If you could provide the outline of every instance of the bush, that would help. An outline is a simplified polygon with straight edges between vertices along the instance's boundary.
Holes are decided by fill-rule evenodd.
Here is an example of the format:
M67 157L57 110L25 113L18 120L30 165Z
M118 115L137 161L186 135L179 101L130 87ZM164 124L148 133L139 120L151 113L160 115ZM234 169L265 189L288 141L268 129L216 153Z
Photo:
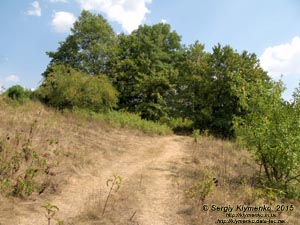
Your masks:
M24 101L29 99L30 97L31 91L29 90L24 89L23 87L19 85L16 85L11 87L3 94L13 100L20 102L24 102Z
M163 124L165 124L172 129L175 133L180 134L188 134L192 132L193 128L193 121L189 119L185 118L177 117L179 118L167 117L162 117L159 122Z
M42 99L45 103L57 108L62 109L67 108L71 109L75 107L76 108L82 108L87 109L98 112L101 111L106 111L116 106L118 100L117 96L119 96L117 92L105 76L91 76L77 71L69 67L61 65L57 65L51 67L49 74L47 75L38 91Z
M300 107L296 104L297 100L296 98L293 103L283 102L280 97L282 92L281 86L277 86L268 96L261 96L256 100L257 110L248 115L245 120L240 119L236 121L236 128L238 136L238 141L253 152L261 168L264 172L266 180L262 179L261 180L264 186L277 189L284 192L288 196L292 196L299 195L300 173L300 135Z

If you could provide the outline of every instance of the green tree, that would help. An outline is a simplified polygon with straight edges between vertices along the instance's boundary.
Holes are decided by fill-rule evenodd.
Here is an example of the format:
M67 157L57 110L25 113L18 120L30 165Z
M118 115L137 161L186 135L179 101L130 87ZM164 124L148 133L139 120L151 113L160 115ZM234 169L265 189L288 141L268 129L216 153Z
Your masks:
M140 113L142 117L153 120L158 120L168 115L166 101L172 89L178 73L175 65L179 58L181 45L180 42L180 37L175 31L171 31L170 25L161 23L152 26L144 25L140 27L127 36L123 34L119 35L119 49L118 60L116 64L116 73L114 78L114 82L120 94L120 104L121 108L125 108L130 111Z
M75 22L70 34L65 41L60 43L59 49L55 52L47 52L47 54L51 59L49 66L43 76L47 76L52 65L63 65L70 66L79 71L81 71L90 75L110 74L111 65L112 61L115 56L117 47L117 38L112 28L104 18L100 15L94 15L87 11L82 11L81 15L78 20Z
M256 110L248 114L244 119L238 118L235 125L239 141L250 150L253 151L259 164L263 170L268 182L267 185L280 190L284 190L289 195L299 191L300 175L300 139L299 135L300 131L300 108L297 96L299 96L299 91L295 92L295 97L292 103L285 102L280 98L283 90L282 84L279 83L263 95L257 95L255 99Z
M259 66L259 62L254 54L250 54L245 51L240 54L232 49L230 46L224 46L218 45L214 47L212 53L208 53L204 51L204 46L197 42L184 49L184 56L181 61L177 66L179 73L176 83L176 87L171 98L169 106L173 116L191 119L194 123L194 129L209 130L213 133L225 137L235 137L233 122L235 117L243 117L253 110L255 110L255 104L251 104L256 95L263 95L263 92L271 88L273 84L265 71ZM261 85L266 88L260 89Z
M222 47L218 45L213 48L213 50L209 62L211 84L210 88L210 92L207 99L209 103L208 107L211 113L211 119L210 129L215 132L231 137L234 136L233 121L234 117L243 117L256 108L250 105L251 99L255 98L257 94L263 94L261 90L267 90L272 87L270 79L265 71L259 66L259 62L255 54L250 54L245 51L240 54L235 51L229 46ZM264 89L260 89L261 85L265 87Z
M204 51L204 46L197 41L194 44L184 48L183 51L183 55L180 61L175 67L178 68L179 74L176 80L176 85L168 99L168 104L170 113L173 117L186 118L194 120L198 120L197 121L199 127L200 122L200 118L203 123L210 121L211 112L206 112L208 102L207 101L207 95L210 90L210 86L211 82L208 75L209 75L208 71L209 69L208 65L208 61L210 54ZM201 123L200 127L203 128L208 126Z
M47 76L44 80L38 91L40 95L45 102L50 105L61 109L66 108L71 108L76 107L89 109L95 111L105 111L110 109L116 106L118 99L118 93L112 85L104 75L100 76L89 76L83 73L62 65L56 65L52 67Z

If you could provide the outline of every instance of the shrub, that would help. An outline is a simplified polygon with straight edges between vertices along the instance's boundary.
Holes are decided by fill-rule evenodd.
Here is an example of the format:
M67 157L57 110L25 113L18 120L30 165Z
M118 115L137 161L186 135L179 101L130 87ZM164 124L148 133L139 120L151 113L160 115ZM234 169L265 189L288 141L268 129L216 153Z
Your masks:
M3 94L13 100L20 102L24 102L26 100L30 98L31 91L29 90L24 89L23 87L19 85L16 85L11 87Z
M175 133L182 134L186 134L192 132L193 122L192 120L185 118L177 117L179 118L167 117L163 117L165 118L161 118L160 121L163 124L165 124L172 129Z
M61 109L67 108L71 109L75 107L87 109L98 112L101 111L106 111L116 106L118 100L117 96L119 96L117 92L105 76L91 76L77 71L69 67L61 65L54 65L50 70L49 74L47 75L38 91L43 101L48 104L54 107Z
M300 109L296 103L296 98L293 103L283 102L280 96L283 87L278 86L267 96L261 96L256 100L257 110L248 115L244 121L240 119L236 121L236 128L239 142L250 150L252 150L261 168L264 172L266 179L267 180L261 179L263 185L266 187L274 188L285 192L287 196L299 195L300 173L300 154L299 150L300 146L300 139L299 135L300 131Z

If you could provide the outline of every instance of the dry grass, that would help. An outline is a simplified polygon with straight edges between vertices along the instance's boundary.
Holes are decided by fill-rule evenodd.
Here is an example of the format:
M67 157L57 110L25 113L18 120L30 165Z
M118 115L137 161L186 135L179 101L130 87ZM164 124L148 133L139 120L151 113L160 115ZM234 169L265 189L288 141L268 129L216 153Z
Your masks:
M257 172L260 170L248 151L238 149L234 143L213 138L214 137L201 137L198 144L191 141L188 147L192 153L190 158L186 158L186 166L182 174L183 178L186 178L186 183L181 187L188 191L196 182L202 183L215 177L218 181L218 187L212 181L211 189L205 198L201 200L193 198L187 194L185 204L187 208L183 213L186 221L189 221L188 224L215 224L217 219L230 219L222 212L205 212L202 208L205 204L209 206L214 205L222 206L253 205L251 206L271 205L274 209L277 204L292 205L296 206L294 212L287 212L279 213L277 219L284 219L290 223L287 224L298 224L299 218L299 208L300 206L299 201L278 199L273 193L262 193L261 189L257 188Z
M155 224L215 224L217 218L224 218L224 213L203 212L201 206L205 204L228 205L258 205L270 203L277 204L280 200L273 202L270 196L263 196L255 186L255 173L258 169L254 161L247 151L237 149L234 143L215 139L210 137L200 137L198 145L190 137L166 136L168 137L150 136L136 130L129 129L114 128L100 121L68 112L62 113L35 102L27 102L21 106L8 104L0 98L0 137L11 136L10 142L15 144L18 134L22 134L25 140L33 123L36 123L33 132L32 147L37 153L45 158L49 166L48 174L42 173L37 177L37 182L46 184L46 188L41 194L35 193L28 197L23 198L9 197L0 194L0 225L21 224L19 225L47 224L42 205L49 202L61 209L56 213L55 218L63 221L65 225L85 225L116 224L133 225L142 224L146 225ZM113 192L108 202L104 216L101 215L109 189L105 182L114 175L122 177L121 187L117 192ZM286 219L291 224L298 224L300 216L299 209L299 201L287 201L283 204L295 204L295 211L291 213L281 213L280 218ZM198 198L190 198L186 192L192 188L198 182L202 189L200 203ZM219 183L218 188L212 185L212 178L217 178ZM51 224L57 225L57 221L53 220ZM203 188L203 182L208 189Z
M9 104L4 100L0 98L0 137L5 137L9 135L12 154L19 149L13 149L13 144L20 135L27 140L32 124L36 124L33 130L32 145L32 149L45 158L49 167L47 174L42 173L35 179L37 183L41 184L47 188L41 193L34 193L30 196L21 199L17 198L6 197L0 194L0 223L9 224L12 218L21 217L30 211L37 211L43 216L40 206L49 201L54 201L53 204L57 204L54 200L59 199L59 195L66 191L66 187L70 185L85 176L100 176L102 169L115 160L127 150L133 148L137 139L142 139L144 135L139 131L135 130L115 129L100 122L76 115L69 112L64 113L48 108L37 102L27 102L22 105L17 105ZM83 186L83 190L78 190L79 194L85 191ZM56 206L63 208L59 205Z

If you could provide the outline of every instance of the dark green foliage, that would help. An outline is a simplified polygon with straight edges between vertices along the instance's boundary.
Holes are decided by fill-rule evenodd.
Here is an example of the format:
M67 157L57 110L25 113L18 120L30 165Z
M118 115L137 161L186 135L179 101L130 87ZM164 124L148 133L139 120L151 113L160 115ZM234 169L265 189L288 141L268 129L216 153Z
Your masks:
M253 110L255 110L255 105L249 103L258 95L265 94L262 92L272 87L270 79L260 66L258 60L255 55L244 52L240 54L235 51L229 46L222 47L218 45L213 48L212 54L204 52L204 46L197 42L185 50L185 59L180 66L180 76L177 82L177 87L172 104L172 109L178 113L183 117L187 117L193 120L195 129L209 130L213 133L225 137L234 137L235 135L233 124L234 117L243 117ZM267 88L265 89L260 89L260 84Z
M122 33L119 37L119 50L118 59L116 63L116 72L114 76L114 82L120 94L120 107L125 108L132 112L137 112L144 118L152 120L158 120L164 117L168 117L166 101L173 86L178 73L175 67L176 62L179 60L179 51L181 47L180 42L180 37L175 31L171 31L170 25L161 23L151 26L145 25L141 26L131 34L127 36Z
M90 75L109 74L112 68L110 64L116 53L117 41L116 35L111 27L101 15L94 15L87 11L82 11L81 15L71 30L73 32L67 37L65 41L60 43L60 46L56 52L46 52L51 59L50 65L43 76L47 76L52 65L56 65L61 64L70 66L79 71L81 71Z
M25 89L21 86L20 85L16 85L11 87L3 94L9 97L11 99L17 101L21 103L30 98L31 92L31 91Z
M61 65L51 67L47 76L44 80L39 90L38 91L43 100L48 104L52 106L60 109L69 108L73 108L75 107L89 109L95 111L106 111L111 109L116 106L118 100L117 96L119 96L117 92L105 76L91 76L77 71L69 67L68 67Z
M234 136L233 122L234 116L242 116L256 109L249 105L251 98L255 98L257 94L261 94L259 82L268 90L269 82L270 79L267 75L261 68L255 55L244 52L241 55L236 52L229 46L222 47L219 45L213 48L213 52L209 60L209 75L211 82L210 91L207 100L209 102L208 109L211 113L210 129L214 132L230 137Z
M229 46L218 45L214 47L212 53L204 52L204 45L197 42L187 48L180 43L181 37L167 24L143 25L129 35L121 34L116 36L112 28L102 16L83 11L79 19L74 25L72 32L60 46L56 52L48 52L51 61L45 73L45 77L52 73L53 65L61 64L66 66L70 66L76 70L91 75L106 74L120 94L118 107L123 110L136 113L145 119L169 123L174 118L181 118L193 122L193 129L207 130L211 133L224 137L235 138L235 131L233 125L234 118L238 117L243 118L249 113L256 110L253 101L257 95L263 95L274 86L267 74L260 66L256 56L245 51L241 53L236 52ZM48 96L44 95L46 101L50 104L60 108L67 108L78 107L89 108L93 105L92 109L98 111L99 107L93 108L96 105L102 105L101 101L96 103L92 96L96 96L96 92L102 90L93 86L94 80L85 78L85 81L75 82L76 75L66 80L61 76L53 77L43 83L44 89L47 85ZM50 84L54 79L59 80L63 88L57 88ZM50 91L49 86L58 94L49 97ZM83 92L88 89L93 89L88 91L91 95ZM67 95L72 96L72 101ZM89 97L83 99L84 95ZM85 82L85 86L80 87ZM62 96L63 100L58 99Z
M194 121L198 119L197 126L204 128L209 125L204 124L210 120L210 113L205 113L206 107L204 107L208 104L207 100L207 96L210 91L210 80L208 76L208 61L209 53L204 52L204 46L197 42L189 47L184 49L184 55L181 61L176 65L179 71L179 75L176 80L176 86L172 91L168 99L168 103L169 111L173 117L177 117L188 118ZM200 124L200 118L204 122Z

